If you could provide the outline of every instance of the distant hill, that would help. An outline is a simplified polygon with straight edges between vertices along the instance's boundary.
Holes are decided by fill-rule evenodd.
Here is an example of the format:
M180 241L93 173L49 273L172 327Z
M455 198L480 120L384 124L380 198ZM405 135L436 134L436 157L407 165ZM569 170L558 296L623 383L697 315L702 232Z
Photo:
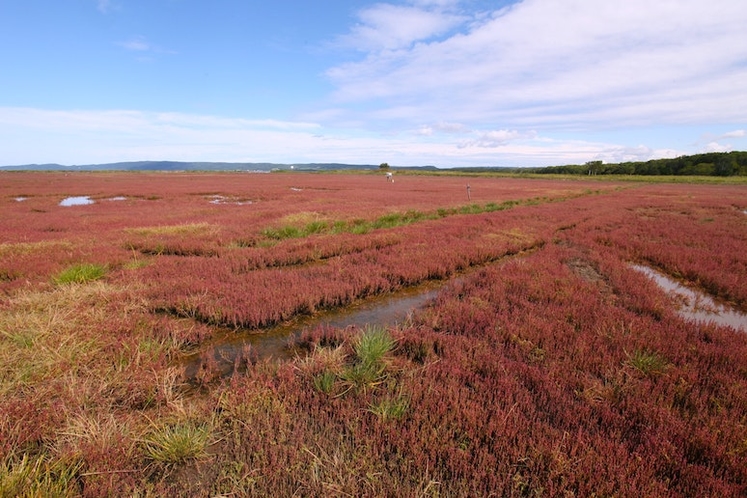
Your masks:
M135 162L123 162L100 164L77 165L45 164L31 164L0 167L0 170L49 171L260 171L297 170L305 171L351 169L378 169L379 165L356 165L336 163L281 164L271 163L239 163L217 162L189 162L167 161L137 161Z
M616 174L631 175L653 175L747 176L747 151L733 151L721 153L707 153L637 162L607 163L600 161L590 161L584 164L540 167L515 167L483 166L440 168L433 166L391 166L393 170L446 171L453 173L516 173L596 175ZM295 171L372 170L380 169L380 165L333 163L301 163L291 164L269 163L191 162L167 161L137 161L83 165L33 164L10 166L0 166L0 171L246 171L250 172Z

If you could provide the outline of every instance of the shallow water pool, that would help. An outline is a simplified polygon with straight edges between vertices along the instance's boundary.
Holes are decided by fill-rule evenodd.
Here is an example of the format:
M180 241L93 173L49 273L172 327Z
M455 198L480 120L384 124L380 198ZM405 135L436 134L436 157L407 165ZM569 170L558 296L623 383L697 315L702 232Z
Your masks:
M68 197L62 200L59 204L61 206L68 207L72 206L87 205L95 203L89 196L74 196L72 197Z
M683 285L664 274L646 266L640 265L630 265L636 270L645 274L653 280L679 303L678 314L689 320L714 323L731 327L747 332L747 315L715 300L709 295Z

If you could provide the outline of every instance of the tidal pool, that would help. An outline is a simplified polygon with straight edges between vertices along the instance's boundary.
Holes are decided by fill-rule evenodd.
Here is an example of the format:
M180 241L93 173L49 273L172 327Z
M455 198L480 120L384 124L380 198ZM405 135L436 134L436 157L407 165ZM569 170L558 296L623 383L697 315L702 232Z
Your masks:
M739 312L724 304L716 302L711 296L681 284L662 273L643 265L631 265L634 269L643 273L654 280L658 285L674 298L679 305L678 312L681 316L689 320L714 323L731 327L747 332L747 314Z
M214 359L222 376L232 373L234 362L249 345L252 357L259 359L271 358L280 359L290 359L297 353L289 346L305 330L321 326L344 328L351 326L363 328L367 325L387 327L403 323L411 313L424 306L437 295L444 282L436 283L432 282L390 294L371 298L346 308L324 312L317 315L302 318L269 329L240 331L226 330L196 353L185 358L185 375L187 379L194 380L201 365L206 356Z
M239 200L232 197L228 197L220 195L214 195L209 197L212 200L208 201L212 204L222 204L245 205L251 205L253 201L245 200Z
M89 196L75 196L73 197L68 197L62 200L58 205L68 207L72 206L87 205L95 203Z

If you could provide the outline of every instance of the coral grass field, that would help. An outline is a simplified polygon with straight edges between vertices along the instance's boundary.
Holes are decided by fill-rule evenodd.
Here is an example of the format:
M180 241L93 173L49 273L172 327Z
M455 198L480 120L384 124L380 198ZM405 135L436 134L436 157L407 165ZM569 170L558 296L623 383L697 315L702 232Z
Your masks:
M4 173L0 180L0 496L747 496L747 334L739 329L682 319L674 300L632 264L649 266L738 310L747 312L747 186L515 178L400 175L393 184L379 174L241 173ZM394 327L311 327L287 345L299 352L293 359L256 358L249 347L236 361L233 374L224 377L206 354L197 379L188 383L180 359L199 351L227 329L255 331L433 280L447 283L432 302ZM67 207L59 203L69 196L88 196L94 203Z

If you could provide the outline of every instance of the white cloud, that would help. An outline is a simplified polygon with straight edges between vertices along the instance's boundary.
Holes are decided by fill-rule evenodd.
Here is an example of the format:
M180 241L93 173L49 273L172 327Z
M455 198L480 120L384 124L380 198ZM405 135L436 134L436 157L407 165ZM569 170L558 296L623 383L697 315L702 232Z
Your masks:
M630 146L608 145L609 146L599 148L592 160L601 160L606 163L614 163L629 162L646 161L658 158L675 158L684 154L680 151L666 148L654 149L644 145Z
M476 14L469 22L458 24L461 18L444 10L430 10L423 2L403 8L379 3L361 26L352 31L369 51L362 59L333 67L326 73L337 88L334 100L348 109L343 119L354 120L358 111L378 120L381 126L413 127L422 122L457 121L472 127L498 127L578 130L664 124L693 124L709 122L741 122L747 114L747 66L743 49L747 44L747 8L734 0L703 0L602 2L585 0L526 0L486 16ZM428 38L439 32L448 36L437 39ZM461 25L461 33L448 31ZM410 19L422 19L411 27Z
M740 130L736 130L729 132L726 133L721 136L724 138L742 138L746 136L747 136L747 132L745 130L741 129Z
M475 147L492 148L504 146L510 143L518 140L535 139L537 134L533 132L525 133L514 130L490 130L492 131L479 132L475 138L464 141L460 143L459 147Z
M701 152L728 152L733 148L729 145L725 145L714 141L708 143L702 148Z
M386 50L399 49L408 47L414 42L428 39L446 32L463 21L461 17L447 12L440 8L453 3L449 1L417 1L415 6L401 6L383 3L374 5L358 12L360 23L353 27L350 33L339 38L338 43L356 48L360 50ZM438 8L432 9L433 4Z
M747 137L747 132L743 129L737 129L723 133L712 133L714 132L703 133L694 144L697 148L697 153L716 152L728 152L736 149L732 142L745 144L744 138ZM725 143L727 141L730 143Z
M470 132L469 127L462 123L441 121L428 125L424 125L419 128L419 133L425 135L432 135L436 132L451 134L462 134Z

